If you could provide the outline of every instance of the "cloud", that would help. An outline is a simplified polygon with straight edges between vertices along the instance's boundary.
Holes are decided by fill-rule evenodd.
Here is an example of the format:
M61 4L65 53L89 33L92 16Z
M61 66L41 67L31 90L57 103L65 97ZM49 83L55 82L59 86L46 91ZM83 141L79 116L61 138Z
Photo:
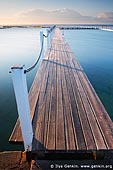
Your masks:
M74 18L74 21L82 16L78 13L72 10L70 10L65 8L63 9L59 9L50 11L39 9L32 10L32 9L21 14L22 18L25 18L23 19L27 18L35 20L38 22L38 21L51 23L52 22L67 22L65 21L69 22L69 21L71 22L72 20L72 23Z
M104 13L99 13L97 17L100 19L106 19L113 20L113 12L102 12Z
M30 18L28 19L36 22L46 23L44 22L49 23L80 23L93 22L91 21L95 19L94 18L89 16L84 16L77 12L73 10L65 8L61 9L59 9L48 11L50 10L35 9L31 9L22 13L21 14L21 18L25 19L23 20Z
M107 12L99 13L96 18L96 15L95 17L91 16L85 16L71 9L65 8L62 9L50 10L35 9L31 9L27 11L21 13L21 15L20 15L23 20L29 21L33 23L40 23L44 24L49 23L63 24L70 23L74 24L75 23L92 23L113 23L113 12Z
M71 15L72 17L72 15L81 16L78 12L76 12L73 10L65 8L62 9L50 10L34 9L31 9L22 13L21 14L21 15L26 16L36 16L34 17L41 16L39 17L44 16L46 17L51 15L49 14L52 14L51 17L53 16L54 17L58 16L62 17L67 16L67 17Z
M13 17L8 19L9 23L10 22L17 24L105 24L110 23L108 24L113 24L113 12L106 12L98 13L97 16L85 16L74 10L66 8L62 8L64 9L49 10L37 9L30 9L17 14ZM7 21L4 17L4 22ZM0 21L3 20L3 19L0 19Z
M98 21L102 23L107 23L105 24L109 23L107 24L113 24L113 12L100 12L102 13L98 13L97 18Z

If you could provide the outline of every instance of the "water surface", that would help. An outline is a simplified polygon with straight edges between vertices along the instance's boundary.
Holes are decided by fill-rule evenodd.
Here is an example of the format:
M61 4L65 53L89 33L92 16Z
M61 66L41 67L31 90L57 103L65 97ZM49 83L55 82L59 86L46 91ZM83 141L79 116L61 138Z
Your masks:
M9 150L20 149L20 145L19 147L13 145L9 145L8 140L15 123L17 116L17 111L15 99L12 82L11 74L9 74L10 68L12 66L16 64L25 65L26 68L33 64L37 57L39 53L40 47L39 36L41 29L33 28L10 28L8 29L1 29L0 32L0 128L0 150ZM29 89L34 78L36 71L37 68L27 74L28 89Z
M15 124L17 117L17 111L15 98L13 88L11 76L9 73L11 66L17 64L25 64L26 68L30 66L36 59L39 53L40 47L39 38L39 34L42 29L32 28L12 28L8 29L1 29L0 32L0 126L0 151L7 150L13 150L22 149L22 147L18 147L13 145L8 144L8 139ZM106 31L100 30L65 30L64 34L66 39L75 55L84 69L88 77L100 98L105 107L113 121L113 32ZM35 76L38 65L36 69L27 74L28 89L29 89L33 80ZM45 28L43 31L45 32Z

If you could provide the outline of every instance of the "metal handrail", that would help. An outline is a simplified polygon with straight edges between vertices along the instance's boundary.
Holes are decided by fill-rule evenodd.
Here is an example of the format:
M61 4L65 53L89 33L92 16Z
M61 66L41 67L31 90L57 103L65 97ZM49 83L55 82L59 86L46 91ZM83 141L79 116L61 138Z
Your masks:
M44 38L47 38L51 32L55 29L56 26L55 25L51 28L50 29L49 31L48 29L47 35L43 34L43 36L41 46L40 52L38 57L34 64L24 71L24 73L26 73L30 71L34 68L35 68L35 67L38 63L41 57L43 51L44 43Z
M51 32L52 32L55 27L55 26L48 31L46 36L42 33L44 32L40 32L40 36L41 48L39 55L36 61L32 66L25 70L24 64L23 66L15 66L11 67L11 71L12 75L13 85L16 99L18 114L19 114L19 118L21 127L23 140L24 144L24 147L25 151L30 151L32 150L33 132L32 124L30 114L30 107L29 103L28 94L26 78L26 73L30 71L36 66L40 59L43 53L44 43L44 37L47 38ZM50 44L50 41L48 41L49 42ZM49 43L48 45L49 48ZM48 38L47 40L49 40ZM26 128L27 126L27 130Z

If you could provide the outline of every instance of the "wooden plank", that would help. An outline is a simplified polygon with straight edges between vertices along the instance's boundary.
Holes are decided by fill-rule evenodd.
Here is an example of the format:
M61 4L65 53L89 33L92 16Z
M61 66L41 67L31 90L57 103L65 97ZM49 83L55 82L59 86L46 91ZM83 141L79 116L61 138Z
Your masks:
M48 135L46 145L47 151L48 149L51 150L56 150L55 147L55 135L56 137L55 132L56 127L55 123L51 122L53 123L50 122L48 128Z
M43 149L46 149L46 145L47 135L48 123L47 123L49 119L49 112L51 96L51 85L52 69L51 71L52 66L50 62L48 61L50 60L45 61L48 63L47 67L45 71L45 75L43 81L43 83L40 90L40 96L41 94L40 98L42 98L38 101L42 100L40 101L42 102L36 104L39 105L37 112L34 114L37 115L37 119L36 116L34 119L36 123L34 123L33 122L33 127L34 125L35 124L35 128L32 129L35 129L36 128L35 132L35 136L36 140L40 142L42 145L37 144L37 147L42 147L43 144L44 148ZM37 126L37 123L41 123L41 126ZM41 131L41 135L38 135L38 132ZM42 148L37 148L37 150L41 150ZM50 59L51 57L51 53L49 57ZM40 130L38 129L41 128ZM41 103L41 106L40 104Z
M95 118L88 102L87 97L85 93L82 85L81 84L80 80L78 76L78 73L81 71L72 72L74 73L75 82L76 80L76 85L78 89L81 100L82 105L83 105L84 109L84 114L80 112L81 116L81 120L84 127L84 131L86 139L87 145L87 149L92 149L90 148L97 149L95 148L99 149L98 148L102 149L106 149L106 146L103 139L97 123L96 122ZM73 67L74 67L73 63L71 63ZM82 106L78 106L81 108ZM96 148L95 146L96 143ZM95 125L94 123L95 121Z
M57 108L56 123L56 150L65 150L65 144L64 129L64 119L63 112L62 97L62 91L61 78L61 74L60 65L57 65ZM56 50L57 56L58 62L59 60L59 52L57 51Z
M96 93L92 93L92 91L89 86L86 85L88 84L85 84L86 82L84 84L84 85L86 89L88 88L88 90L89 102L91 106L95 116L95 118L101 131L102 135L104 139L107 144L107 146L109 149L113 147L113 143L110 141L112 141L113 135L112 126L108 126L111 124L109 122L109 118L106 114L108 113L104 110L106 109L102 110L101 107L102 104L99 101L97 97L98 96L94 94ZM105 114L106 116L104 117Z
M78 149L84 149L82 150L86 149L85 141L82 128L79 115L78 112L77 105L77 101L75 97L75 92L73 88L73 84L71 75L69 71L70 70L65 68L66 82L68 91L69 97L71 104L72 113L74 122L75 129L77 141L78 147Z
M31 119L33 119L34 113L35 108L37 101L41 86L42 86L42 82L43 78L46 73L45 69L46 71L48 64L48 63L43 60L41 65L38 70L35 78L31 87L29 94L29 99L31 114ZM50 52L48 49L45 55L47 59L47 56L49 59Z
M35 132L36 136L35 134L33 143L33 147L32 151L34 148L34 152L35 151L39 150L38 151L44 150L42 151L46 150L46 149L43 143L43 125L44 127L43 122L39 122L41 123L37 123L36 130L36 134ZM35 144L35 148L34 146Z
M46 86L47 91L51 91L51 96L49 100L50 104L48 109L49 115L46 125L47 131L45 128L46 135L47 137L45 141L46 145L46 148L51 149L61 150L72 149L85 150L106 149L107 145L104 137L100 128L100 124L97 120L91 105L89 101L89 96L86 92L86 88L84 84L85 79L81 76L84 75L83 70L77 61L73 58L73 54L67 44L66 45L62 36L61 38L61 34L58 29L56 32L56 38L53 39L52 49L51 51L52 55L49 59L50 65L52 69L48 70L50 71L48 78L47 87ZM52 64L55 66L56 64L56 71L54 71ZM53 71L56 80L51 76ZM55 112L53 108L55 107L55 102L57 107ZM55 93L54 92L54 87L56 87ZM56 99L54 96L56 93ZM71 104L66 104L69 102ZM71 126L68 125L71 124ZM56 113L56 118L55 116ZM55 85L56 82L56 86Z
M45 72L49 72L48 76L46 76L44 81L46 81L46 85L43 86L46 87L42 89L46 89L43 92L45 91L44 96L45 94L45 98L42 99L44 100L42 100L44 104L43 103L43 107L39 108L40 111L39 113L37 113L39 115L39 114L40 113L40 116L39 116L38 115L37 121L37 122L41 122L43 126L42 131L42 136L38 136L38 129L36 129L36 131L35 135L39 142L40 141L41 141L46 149L55 149L55 132L54 135L52 130L54 129L55 131L55 117L54 120L50 119L54 117L53 114L53 106L51 108L51 104L52 106L53 104L53 100L51 100L52 96L51 92L52 90L53 74L53 72L54 64L51 62L49 62L50 61L52 60L53 54L51 53L48 61L48 70L50 70ZM52 145L50 145L50 143L54 144ZM54 123L50 123L52 122L54 121ZM37 148L38 150L41 148ZM40 146L39 144L37 147ZM51 126L53 125L53 128ZM42 127L37 127L40 128ZM50 141L51 138L51 142Z
M48 84L49 70L49 63L48 61L44 61L46 62L46 68L41 80L42 82L41 84L39 96L36 104L37 110L35 109L36 111L34 113L34 117L33 121L34 119L33 124L33 129L35 129L34 127L35 127L37 122L41 122L40 123L43 121L44 117L44 111L45 107L46 95L49 93L46 93L47 88Z
M66 149L69 150L73 150L77 149L78 146L77 145L76 132L75 134L74 122L72 114L71 104L69 100L69 96L66 83L65 73L65 69L63 65L64 63L64 61L63 61L65 57L64 54L65 53L61 53L62 58L63 60L61 61L62 67L62 81L63 93L62 91L63 97L63 102L64 118L65 129L65 133L66 139L65 137L66 143L65 141L66 145Z
M66 63L64 64L64 58L65 56L62 54L63 57L63 63L62 63L62 67L64 67L65 68L69 66L66 65ZM69 105L69 103L66 103L67 106ZM69 79L67 80L69 82L71 81ZM69 129L70 130L70 132L73 132L71 131L71 128ZM66 77L69 77L68 75ZM63 86L63 89L64 89L64 86ZM64 98L65 101L65 98ZM72 145L72 142L71 142ZM72 139L74 139L72 138ZM61 49L60 49L61 50ZM69 87L69 86L68 86ZM67 96L67 95L66 96ZM68 114L69 114L69 113ZM69 121L69 120L68 120ZM73 140L72 140L73 141ZM72 148L71 148L72 149ZM73 149L74 149L74 148Z
M106 145L107 148L108 146L107 142L106 144L106 139L104 138L106 138L103 132L99 122L98 121L99 116L98 119L96 116L95 119L95 120L98 126L99 131L100 129L101 135L102 136L104 141ZM84 87L84 83L85 85L83 77L84 73L80 72L83 70L77 72L79 73L77 74L82 75L81 82L83 86ZM76 68L79 69L81 69L81 67L79 63L75 60L73 60L74 63ZM95 117L95 112L96 112L94 109L91 105L91 100L88 99L88 101L90 104L91 109L93 109L93 113L94 115ZM90 93L89 90L86 95L87 95L87 99ZM93 98L93 103L97 102L95 101L97 100ZM93 94L96 94L94 90L93 89ZM86 92L86 89L88 88L84 88L85 92ZM100 111L98 112L101 112L101 109L99 109ZM88 85L87 82L86 80L86 84ZM100 143L101 147L102 147L102 146ZM69 55L71 55L70 53ZM91 91L91 93L92 93L92 92ZM102 105L102 104L101 103L101 105ZM86 104L86 106L87 106L87 105ZM107 115L107 114L106 113L106 115ZM93 122L92 123L93 125ZM99 139L98 138L98 140L99 140Z
M45 68L46 70L46 62L42 61L41 65L38 70L32 85L29 92L29 97L28 95L29 99L30 107L31 119L33 119L35 109L39 93L41 84L42 77L44 76L42 76L44 73ZM17 143L15 142L19 143L23 143L23 141L21 129L19 119L17 119L17 121L14 127L14 129L10 137L9 142L12 142L15 143L13 142ZM48 49L45 55L49 57L49 52Z
M19 118L15 125L9 140L9 142L16 143L16 142L22 144L23 142L22 134L20 126L20 123Z
M47 51L46 55L39 69L29 93L29 97L31 113L31 117L33 121L33 130L34 134L33 145L32 151L41 151L43 152L52 150L59 151L79 151L104 150L113 149L113 123L109 117L104 107L100 101L96 93L83 70L76 58L74 56L69 46L65 41L59 29L56 29L54 37L52 41L51 49ZM18 120L12 135L11 139L15 140L22 141L22 137L20 129L20 125Z
M91 84L87 78L88 77L84 74L79 73L80 79L81 77L81 82L83 82L85 83L82 83L83 85L88 98L88 100L92 109L94 113L95 118L98 124L100 130L102 134L104 140L106 144L106 145L109 149L112 148L112 143L111 141L112 140L113 136L113 124L109 116L101 102L96 93ZM80 68L80 64L78 62L78 64ZM110 140L110 136L111 138L111 140ZM105 118L104 116L105 114ZM84 81L83 80L84 78Z
M56 104L56 95L54 89L57 89L53 86L56 84L53 84L54 77L55 79L53 72L54 74L54 63L51 63L50 66L50 77L49 81L50 85L48 90L51 95L49 108L49 112L48 123L47 129L45 129L45 131L47 134L45 142L46 148L50 150L55 150L55 133L56 123L55 125L56 117L56 108L55 110ZM53 50L52 52L51 59L49 60L52 60L54 55Z

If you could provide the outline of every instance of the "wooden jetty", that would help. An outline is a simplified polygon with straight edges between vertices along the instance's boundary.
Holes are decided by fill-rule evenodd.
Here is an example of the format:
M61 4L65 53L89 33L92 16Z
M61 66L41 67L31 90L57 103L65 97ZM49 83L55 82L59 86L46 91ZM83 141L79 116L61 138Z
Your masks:
M29 99L31 115L33 131L34 136L32 143L32 152L35 153L41 152L43 153L48 152L65 153L69 152L72 153L76 152L99 151L108 151L113 150L113 123L110 118L104 107L87 77L83 69L75 57L60 30L56 27L55 33L52 39L51 48L47 50L44 58L39 68L29 93ZM23 140L19 120L18 120L9 141L12 143L23 143Z

